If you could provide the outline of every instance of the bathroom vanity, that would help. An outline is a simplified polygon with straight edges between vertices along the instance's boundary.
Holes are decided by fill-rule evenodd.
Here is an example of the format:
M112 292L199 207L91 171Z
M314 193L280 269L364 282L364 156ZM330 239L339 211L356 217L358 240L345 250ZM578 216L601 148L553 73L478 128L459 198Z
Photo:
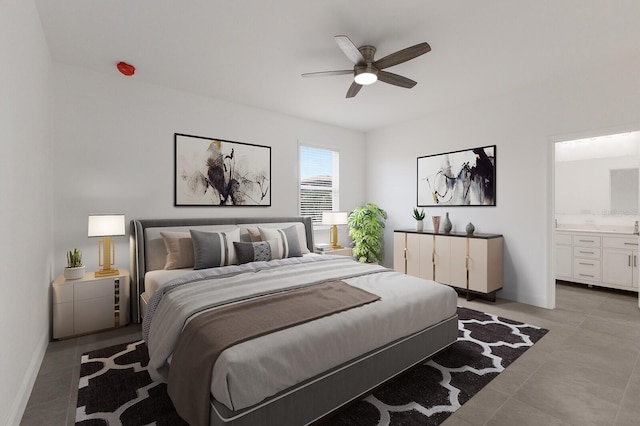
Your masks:
M613 229L595 229L557 228L555 232L555 264L556 278L560 280L638 292L639 285L638 250L639 236L631 231L621 231Z

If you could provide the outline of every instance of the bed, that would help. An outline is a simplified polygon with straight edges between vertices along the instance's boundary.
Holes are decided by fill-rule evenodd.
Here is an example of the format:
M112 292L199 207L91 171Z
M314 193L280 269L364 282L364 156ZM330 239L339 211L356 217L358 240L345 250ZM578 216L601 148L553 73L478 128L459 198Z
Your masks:
M309 218L299 217L254 218L132 220L131 228L132 313L134 321L143 322L143 334L149 347L150 371L154 379L168 381L170 393L179 413L192 424L229 425L302 425L317 422L344 406L360 398L390 379L427 359L456 341L458 330L456 311L457 294L447 286L405 275L377 265L364 265L343 256L313 254L313 228ZM228 310L244 320L220 326L222 333L244 327L245 319L258 314L264 305L273 303L278 313L285 311L279 303L295 304L288 297L305 298L304 315L330 292L341 306L301 321L295 318L290 326L275 326L220 349L210 370L196 368L202 360L190 358L202 352L199 346L188 347L192 335L204 334L201 319L224 311L224 321L231 321ZM175 256L176 247L185 243L185 235L191 236L195 259L193 267L184 267ZM192 416L191 402L205 398L206 416ZM203 387L189 369L205 372ZM201 260L216 258L214 267ZM270 253L271 260L264 260L262 249ZM280 315L259 313L266 319ZM165 270L166 265L183 267ZM177 245L176 235L183 235ZM354 305L347 305L353 296ZM231 242L237 251L230 250Z

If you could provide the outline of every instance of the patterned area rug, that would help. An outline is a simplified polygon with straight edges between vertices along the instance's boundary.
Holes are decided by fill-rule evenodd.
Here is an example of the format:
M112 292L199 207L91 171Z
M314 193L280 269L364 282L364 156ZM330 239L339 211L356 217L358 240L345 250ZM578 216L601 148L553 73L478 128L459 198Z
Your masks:
M465 308L458 308L459 322L459 337L456 343L432 359L393 380L370 396L344 410L326 422L327 425L438 425L547 333L545 329ZM147 371L148 355L144 341L113 346L82 355L76 418L76 425L186 425L176 413L166 391L166 384L152 382Z

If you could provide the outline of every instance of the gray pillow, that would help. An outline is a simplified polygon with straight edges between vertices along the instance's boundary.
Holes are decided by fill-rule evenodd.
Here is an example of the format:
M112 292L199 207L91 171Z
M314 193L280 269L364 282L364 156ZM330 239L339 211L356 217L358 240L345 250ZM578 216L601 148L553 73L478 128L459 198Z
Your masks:
M259 242L233 242L235 248L236 254L239 264L242 264L257 261L267 261L272 260L270 244L266 241Z
M191 236L193 242L194 260L194 270L230 265L235 263L235 250L232 241L239 241L239 230L225 232L206 232L194 230L190 230Z

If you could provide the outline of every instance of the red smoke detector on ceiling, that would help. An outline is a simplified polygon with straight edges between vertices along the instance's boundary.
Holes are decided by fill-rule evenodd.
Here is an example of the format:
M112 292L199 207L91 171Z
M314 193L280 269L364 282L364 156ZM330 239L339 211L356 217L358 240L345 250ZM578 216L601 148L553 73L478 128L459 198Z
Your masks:
M119 62L117 65L118 70L124 75L126 76L130 76L134 75L135 71L135 67L134 66L124 62Z

